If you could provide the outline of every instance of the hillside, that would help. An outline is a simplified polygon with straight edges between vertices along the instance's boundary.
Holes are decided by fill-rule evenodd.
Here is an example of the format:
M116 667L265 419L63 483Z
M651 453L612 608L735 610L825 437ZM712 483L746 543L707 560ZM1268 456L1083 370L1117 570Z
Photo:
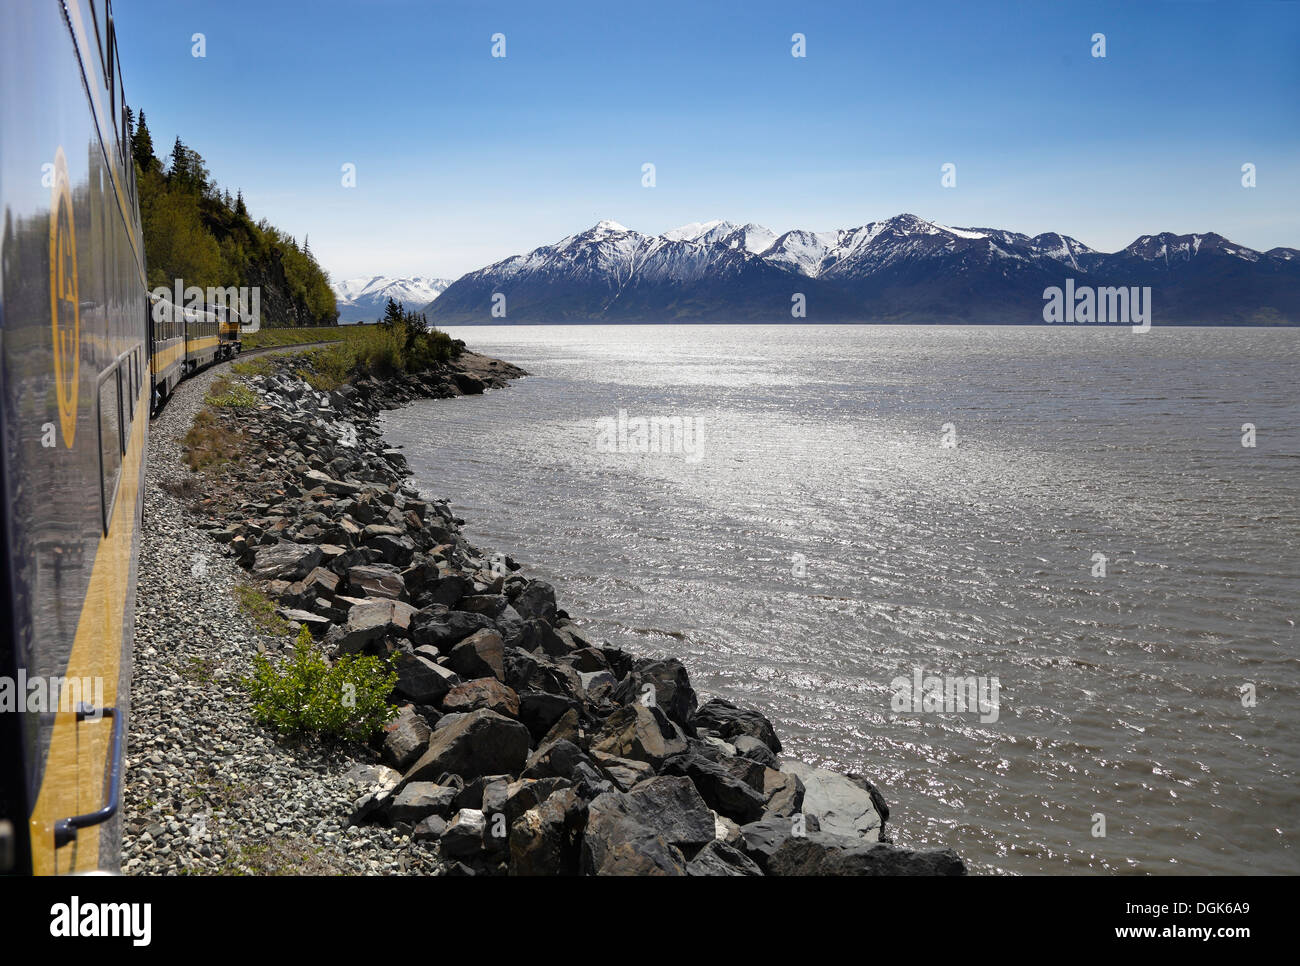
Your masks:
M338 313L329 279L312 254L305 238L302 245L264 219L254 222L239 191L233 199L228 190L220 190L200 155L177 138L166 166L156 155L143 111L130 139L136 170L149 288L170 287L180 278L185 286L214 287L260 287L261 322L265 326L311 326L336 324Z

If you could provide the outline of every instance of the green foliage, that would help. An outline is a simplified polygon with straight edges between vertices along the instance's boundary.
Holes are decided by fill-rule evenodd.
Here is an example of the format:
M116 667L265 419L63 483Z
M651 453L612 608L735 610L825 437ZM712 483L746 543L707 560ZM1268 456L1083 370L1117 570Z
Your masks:
M260 401L257 395L247 386L242 383L232 381L225 376L214 381L205 400L206 404L218 407L243 408L255 408Z
M297 345L315 342L342 341L348 338L355 326L335 326L280 328L263 328L256 332L244 335L242 339L244 350L267 347Z
M259 722L285 735L313 735L363 741L381 729L397 709L386 701L399 677L388 662L369 656L346 655L331 664L315 645L307 628L303 627L295 641L293 653L275 665L264 655L254 657L254 673L244 681L253 700L254 715Z
M236 458L243 444L243 436L229 427L210 410L205 408L197 413L182 442L183 458L187 466L195 472L215 470Z
M276 612L275 605L264 593L250 584L238 583L234 589L234 594L241 608L264 633L280 636L287 633L290 627Z
M319 391L330 391L353 378L372 375L382 378L396 374L423 372L456 358L465 348L463 342L435 329L428 329L424 315L406 312L400 304L389 300L384 319L377 324L339 327L346 334L342 344L308 353L309 365L298 374Z
M231 370L235 375L244 376L264 376L272 374L276 369L276 360L269 355L265 355L231 363ZM282 330L286 331L302 331L300 330Z

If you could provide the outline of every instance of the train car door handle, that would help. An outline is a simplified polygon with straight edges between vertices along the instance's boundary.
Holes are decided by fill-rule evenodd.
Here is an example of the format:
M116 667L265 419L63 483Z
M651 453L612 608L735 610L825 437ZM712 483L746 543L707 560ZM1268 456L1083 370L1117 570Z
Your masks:
M103 823L117 813L120 803L120 792L123 757L124 718L115 707L95 708L86 704L79 704L76 713L78 723L89 718L107 717L113 720L112 738L109 751L110 768L108 796L105 804L96 811L57 820L54 829L55 846L60 847L75 839L79 829Z

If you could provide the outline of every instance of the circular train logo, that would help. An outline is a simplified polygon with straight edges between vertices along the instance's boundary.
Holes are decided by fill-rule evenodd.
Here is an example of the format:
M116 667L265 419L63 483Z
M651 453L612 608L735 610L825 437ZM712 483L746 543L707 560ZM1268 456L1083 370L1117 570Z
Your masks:
M74 213L66 158L61 147L56 152L49 233L50 306L54 354L54 370L62 435L67 446L71 449L75 437L79 386L80 334L79 299Z

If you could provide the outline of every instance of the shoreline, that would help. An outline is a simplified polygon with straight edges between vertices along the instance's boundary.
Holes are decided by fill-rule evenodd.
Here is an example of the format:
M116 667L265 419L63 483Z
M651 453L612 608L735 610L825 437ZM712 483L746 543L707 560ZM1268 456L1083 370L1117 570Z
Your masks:
M641 658L589 639L557 602L550 584L528 578L515 562L470 545L445 500L423 500L407 472L406 461L377 432L377 415L420 398L444 398L504 388L527 373L514 365L466 351L457 362L420 375L378 380L370 376L319 394L292 373L309 366L300 356L243 380L257 394L257 406L219 411L242 434L241 452L204 484L211 490L187 508L178 494L167 511L146 513L146 544L160 526L164 540L190 542L197 561L190 569L233 586L244 580L257 582L274 602L288 633L227 633L237 646L208 641L206 658L216 663L206 674L221 683L216 732L205 752L191 751L195 773L234 769L236 779L257 765L224 740L257 737L256 754L306 772L329 792L305 810L315 824L263 820L260 831L241 794L180 793L199 801L202 831L195 838L193 818L152 814L167 811L139 783L158 785L157 750L128 757L124 847L127 871L281 871L231 861L230 849L274 851L282 829L307 835L312 859L332 871L508 874L964 874L965 866L952 850L916 852L891 845L886 828L889 808L871 782L782 758L780 740L765 716L718 699L701 703L678 660ZM292 650L292 637L302 625L331 658L366 654L392 659L398 672L395 700L401 712L386 727L382 742L334 746L285 740L253 722L238 682L257 652L276 657ZM165 509L163 483L184 492L186 472L164 457L156 479L152 460L147 498ZM264 792L252 800L296 815L301 795L258 781ZM156 607L138 607L137 628L149 644L167 636ZM132 727L131 749L169 744ZM151 664L137 670L136 688L150 694ZM164 772L164 785L184 785L184 777ZM196 408L190 396L173 424Z

